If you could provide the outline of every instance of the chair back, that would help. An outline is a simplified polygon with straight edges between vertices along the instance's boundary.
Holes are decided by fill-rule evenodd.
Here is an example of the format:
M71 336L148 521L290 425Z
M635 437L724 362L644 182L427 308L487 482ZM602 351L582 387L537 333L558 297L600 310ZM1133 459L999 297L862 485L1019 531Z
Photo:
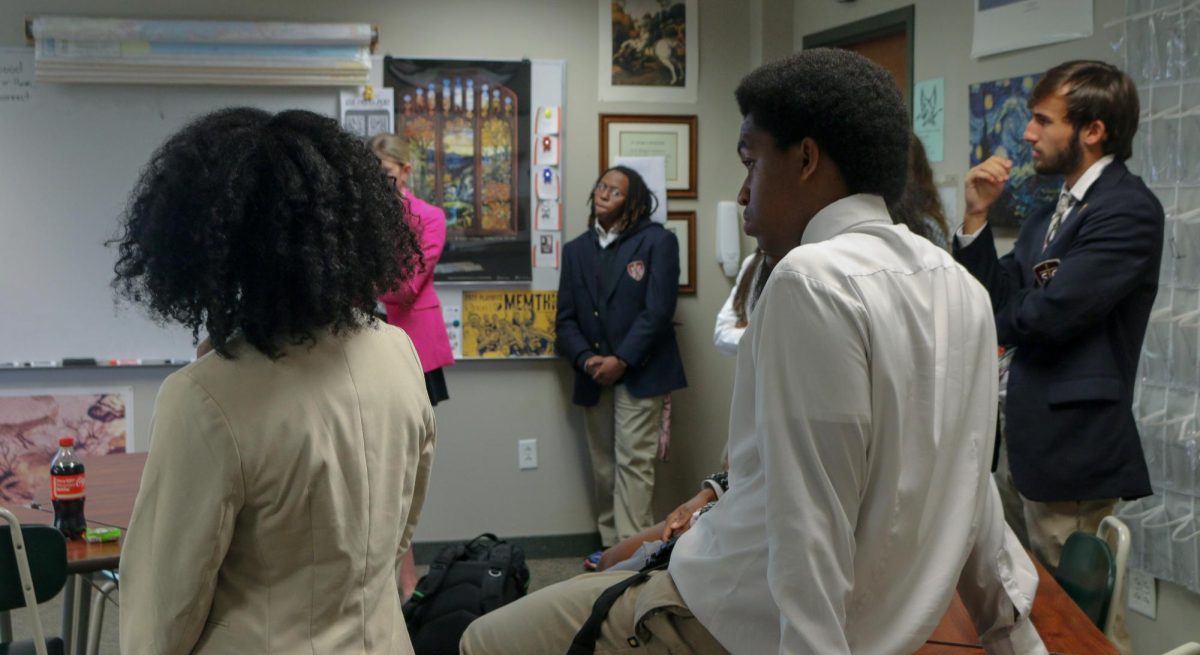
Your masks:
M1053 576L1063 589L1085 613L1099 629L1104 630L1116 577L1116 564L1110 548L1104 540L1093 534L1082 532L1075 532L1069 536L1063 547L1059 565Z
M27 559L35 602L40 604L56 596L65 585L67 574L66 565L67 561L65 539L60 531L50 525L20 525L24 555ZM20 564L15 551L11 525L0 524L0 611L7 611L23 607L27 604L20 572Z

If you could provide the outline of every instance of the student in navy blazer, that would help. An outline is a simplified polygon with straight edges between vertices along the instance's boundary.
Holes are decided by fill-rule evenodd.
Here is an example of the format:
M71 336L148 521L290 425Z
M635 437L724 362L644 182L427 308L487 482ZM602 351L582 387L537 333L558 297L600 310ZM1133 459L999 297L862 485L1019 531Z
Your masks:
M587 231L565 245L558 297L556 350L575 368L573 402L584 407L594 478L598 526L604 546L613 544L654 524L651 508L655 458L665 395L687 385L673 327L679 276L679 248L675 235L650 219L657 202L638 173L621 165L603 172L589 199L590 215Z
M1120 498L1134 498L1152 494L1146 464L1132 411L1133 390L1141 346L1157 289L1164 230L1164 210L1149 189L1123 165L1131 153L1139 112L1136 88L1128 75L1107 63L1083 61L1066 63L1048 71L1029 100L1033 116L1026 130L1038 174L1066 176L1058 206L1024 221L1012 253L998 259L985 213L1004 188L1012 162L995 156L971 170L966 177L967 211L954 248L955 256L991 293L1000 343L1016 347L1009 374L1006 413L1009 462L1016 488L1021 493L1032 548L1049 567L1057 566L1062 544L1075 529L1092 532Z

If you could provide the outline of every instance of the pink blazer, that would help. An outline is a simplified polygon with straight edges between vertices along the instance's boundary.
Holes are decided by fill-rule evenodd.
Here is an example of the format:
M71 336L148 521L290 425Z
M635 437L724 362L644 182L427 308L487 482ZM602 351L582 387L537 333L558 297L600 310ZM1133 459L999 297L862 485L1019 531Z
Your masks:
M433 285L434 269L444 249L446 238L446 224L444 211L406 192L404 196L410 224L417 233L421 247L424 270L416 272L413 277L380 297L386 308L388 323L404 329L414 344L425 373L455 363L446 330L440 302Z

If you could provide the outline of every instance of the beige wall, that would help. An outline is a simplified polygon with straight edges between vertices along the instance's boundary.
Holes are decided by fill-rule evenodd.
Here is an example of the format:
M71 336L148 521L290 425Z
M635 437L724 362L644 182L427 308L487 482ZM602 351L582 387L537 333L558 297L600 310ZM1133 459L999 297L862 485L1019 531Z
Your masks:
M5 0L0 6L0 48L23 45L22 22L26 16L45 14L148 17L362 21L380 26L379 52L397 56L511 59L519 57L567 60L565 120L565 236L579 235L586 223L585 199L598 171L598 113L693 113L699 116L699 199L669 202L671 210L697 210L697 295L680 298L677 320L690 388L676 395L672 460L659 468L658 510L663 514L697 489L700 477L718 468L727 422L733 360L720 357L711 346L712 320L732 285L715 264L713 226L717 201L734 199L742 174L733 150L740 121L731 91L749 67L752 24L745 4L737 0L703 0L700 4L700 74L698 103L677 105L601 104L597 98L597 3L536 0L452 0L397 2L346 0L338 2L211 0L202 3L179 0ZM463 362L446 372L452 399L438 408L439 442L431 493L416 539L422 541L464 538L486 530L506 535L584 534L593 530L588 494L588 472L579 412L569 404L570 377L563 362ZM135 426L142 444L147 440L151 411L161 371L97 371L10 372L0 376L0 388L129 384L135 385ZM517 471L517 439L538 437L540 468L529 472ZM790 20L770 26L767 48L790 48ZM768 7L791 9L787 0L765 0ZM51 186L30 193L53 193ZM85 220L111 220L106 215Z
M933 165L937 177L954 176L960 186L968 163L968 114L966 109L968 84L1041 71L1063 61L1080 58L1111 59L1111 52L1102 25L1123 13L1124 0L1096 0L1094 4L1095 20L1094 35L1089 38L993 56L978 60L970 58L974 1L954 0L863 0L851 3L841 3L830 0L794 0L794 49L800 49L803 36L909 5L915 5L915 81L944 77L947 97L945 127L945 162ZM1142 655L1161 653L1187 641L1200 641L1200 597L1174 584L1159 581L1158 621L1152 621L1134 612L1128 616L1135 654ZM959 223L962 199L961 192L952 223Z

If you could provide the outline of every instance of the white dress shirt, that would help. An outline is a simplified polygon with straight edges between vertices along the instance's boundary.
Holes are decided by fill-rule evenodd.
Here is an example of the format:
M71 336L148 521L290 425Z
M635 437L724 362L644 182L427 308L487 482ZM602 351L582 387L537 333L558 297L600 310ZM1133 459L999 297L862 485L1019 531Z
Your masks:
M1069 190L1074 200L1073 207L1079 205L1089 188L1099 177L1103 171L1114 159L1114 155L1106 155L1095 162L1086 170ZM972 234L966 234L961 224L955 235L960 248L964 248L970 245L984 228L981 227ZM1069 211L1060 225L1065 225L1073 212ZM1063 190L1067 190L1064 183Z
M739 343L746 328L737 326L738 317L734 307L734 300L743 278L756 255L752 253L743 260L733 286L725 302L718 313L714 329L714 345L719 352L726 355L736 356ZM752 310L752 305L748 303L747 314Z
M989 653L1047 653L1027 617L1038 585L1035 568L1004 523L990 469L996 420L996 338L988 293L944 251L892 222L881 197L861 194L839 200L815 215L796 248L776 265L755 309L738 355L729 433L729 492L676 544L669 570L684 600L703 625L732 653L907 655L918 649L935 629L958 588Z

